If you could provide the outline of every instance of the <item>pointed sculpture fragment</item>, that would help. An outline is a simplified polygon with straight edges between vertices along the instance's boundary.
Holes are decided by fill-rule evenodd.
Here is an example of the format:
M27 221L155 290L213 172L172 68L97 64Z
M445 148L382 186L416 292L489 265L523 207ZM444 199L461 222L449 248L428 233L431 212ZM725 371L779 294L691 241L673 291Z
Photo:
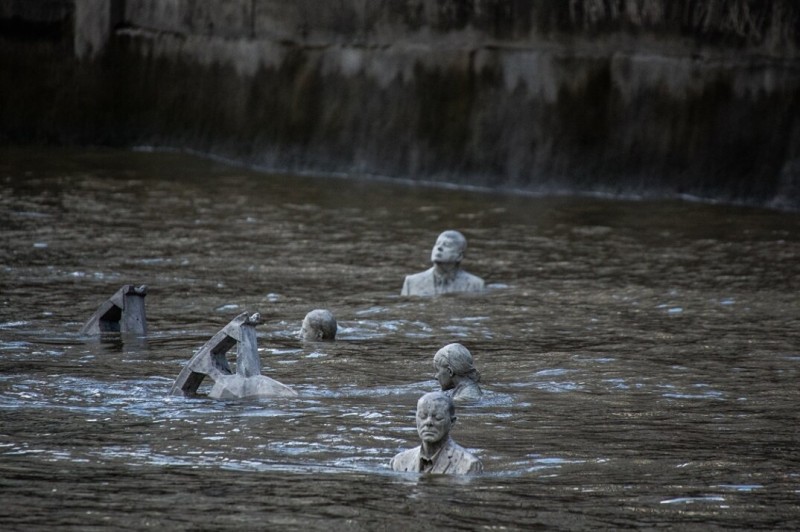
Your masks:
M260 321L260 315L256 313L249 316L245 312L232 320L206 343L200 349L189 361L178 376L170 391L171 395L194 396L205 377L209 377L215 382L208 396L215 398L234 398L280 396L296 396L294 390L271 378L261 375L261 365L257 347L255 327ZM237 344L236 373L232 371L225 354Z

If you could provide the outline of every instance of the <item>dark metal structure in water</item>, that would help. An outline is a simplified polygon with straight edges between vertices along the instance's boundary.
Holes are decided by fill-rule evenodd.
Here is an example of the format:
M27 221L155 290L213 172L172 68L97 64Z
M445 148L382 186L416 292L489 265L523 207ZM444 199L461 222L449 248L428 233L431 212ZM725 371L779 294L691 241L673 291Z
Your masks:
M147 335L147 323L144 299L147 293L147 285L136 286L127 284L121 287L116 293L103 303L81 329L80 334L96 335L106 332L112 332L129 333L137 335Z

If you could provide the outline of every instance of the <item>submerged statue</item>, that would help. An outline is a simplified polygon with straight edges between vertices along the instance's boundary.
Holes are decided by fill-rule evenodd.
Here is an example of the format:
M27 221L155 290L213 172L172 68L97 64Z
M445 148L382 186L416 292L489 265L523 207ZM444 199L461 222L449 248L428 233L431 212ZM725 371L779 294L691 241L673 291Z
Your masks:
M147 285L136 286L127 284L122 286L117 292L102 304L98 308L92 316L83 326L80 331L81 334L98 335L104 332L114 332L129 333L137 335L147 335L147 324L144 301L147 291Z
M460 292L481 292L484 288L484 280L463 270L460 267L467 245L466 239L459 231L449 230L440 234L431 252L431 261L434 266L423 272L406 276L402 290L400 295L413 296L430 296L447 293Z
M330 311L322 309L316 309L311 311L305 316L300 333L300 338L305 341L330 341L334 340L337 332L337 323L333 315Z
M211 338L189 361L178 376L170 391L171 395L194 396L206 375L214 381L214 385L208 395L213 398L223 399L255 397L296 396L296 392L290 388L275 380L260 374L261 370L260 358L258 354L255 327L260 321L260 315L256 313L248 317L246 313L242 313ZM226 358L226 353L237 344L236 373L232 371Z
M478 383L480 379L480 374L473 364L473 359L469 350L460 343L452 343L443 347L435 354L433 364L436 372L435 377L439 383L443 392L457 402L476 401L480 399L483 393Z
M441 392L432 392L422 396L417 403L416 420L417 431L422 441L421 446L401 452L391 459L390 466L394 471L407 472L456 474L461 475L483 472L483 466L480 460L452 440L449 435L452 426L456 420L454 404L450 397Z

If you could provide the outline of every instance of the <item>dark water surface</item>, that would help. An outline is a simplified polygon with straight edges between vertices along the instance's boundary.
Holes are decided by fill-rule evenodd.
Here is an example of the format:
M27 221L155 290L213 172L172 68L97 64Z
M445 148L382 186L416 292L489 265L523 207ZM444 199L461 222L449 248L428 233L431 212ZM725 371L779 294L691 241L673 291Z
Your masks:
M270 176L178 154L3 149L0 153L0 489L0 525L8 531L36 528L298 529L331 530L680 528L789 529L800 527L800 214L681 202L641 202L578 198L535 198L328 178ZM487 474L473 478L407 476L390 472L387 461L398 451L417 444L413 413L417 396L434 389L432 358L438 348L456 340L469 347L483 376L486 399L480 404L459 409L453 437L482 458ZM244 311L262 313L258 335L264 373L295 388L297 399L225 401L166 397L170 385L192 353L237 314ZM399 297L403 275L425 269L436 234L447 228L461 229L470 241L465 268L485 278L491 289L485 295L414 299ZM146 339L84 338L76 333L98 305L125 283L150 285L146 301L150 333ZM340 342L302 345L295 336L305 312L318 307L331 309L340 321Z

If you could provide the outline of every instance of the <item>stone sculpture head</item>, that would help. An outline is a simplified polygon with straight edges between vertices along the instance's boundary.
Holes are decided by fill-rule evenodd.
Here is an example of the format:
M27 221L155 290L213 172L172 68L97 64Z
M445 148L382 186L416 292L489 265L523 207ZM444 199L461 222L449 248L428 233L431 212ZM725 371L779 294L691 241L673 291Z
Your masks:
M462 261L467 245L466 239L460 232L453 230L447 230L440 234L432 249L431 256L431 262L438 263L453 263L458 264Z
M461 380L468 379L474 382L480 382L480 374L473 364L473 359L469 350L460 343L451 343L440 349L434 356L434 368L436 372L435 377L440 384L443 390L449 390L455 388Z
M451 429L456 420L454 403L450 397L441 392L432 392L424 395L418 400L416 415L416 425L419 436L424 444L434 444L447 440Z
M307 341L331 341L335 339L337 328L337 323L333 315L330 311L322 309L316 309L309 312L303 320L300 335L301 339Z

